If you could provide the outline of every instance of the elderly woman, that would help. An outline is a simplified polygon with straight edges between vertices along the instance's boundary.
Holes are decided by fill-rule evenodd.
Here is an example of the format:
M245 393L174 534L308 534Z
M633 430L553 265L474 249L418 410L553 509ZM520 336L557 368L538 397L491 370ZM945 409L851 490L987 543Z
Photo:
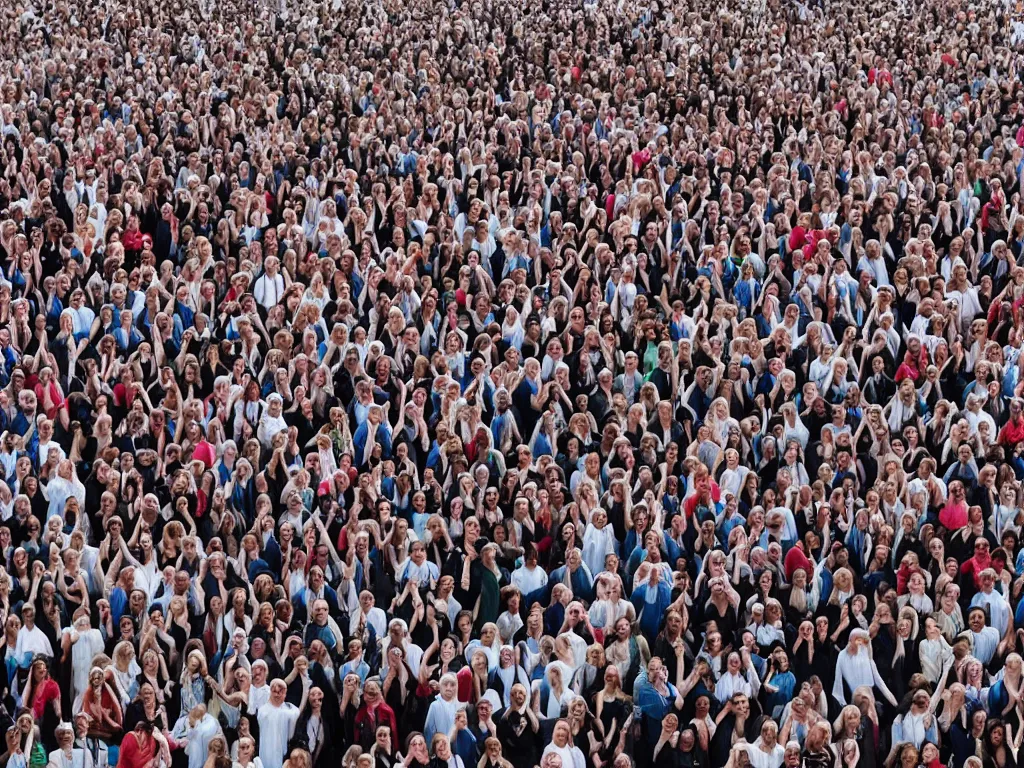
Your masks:
M844 704L848 699L847 691L851 693L861 686L878 689L894 707L897 703L893 695L880 675L874 661L871 657L871 638L866 630L856 629L851 632L846 649L838 654L835 672L835 682L832 693L836 700Z

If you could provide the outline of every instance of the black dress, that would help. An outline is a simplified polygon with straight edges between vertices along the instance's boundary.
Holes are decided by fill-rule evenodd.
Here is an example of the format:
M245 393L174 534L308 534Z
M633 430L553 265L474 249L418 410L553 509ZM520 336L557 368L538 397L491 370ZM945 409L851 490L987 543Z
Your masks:
M503 746L503 754L512 764L516 768L532 768L539 763L540 751L540 731L534 733L528 717L514 711L503 715L497 722L498 736Z
M604 701L600 719L606 735L613 726L617 729L621 729L626 720L630 714L625 700L616 697Z
M651 764L654 768L682 768L682 754L677 747L673 747L671 743L665 743L654 758Z

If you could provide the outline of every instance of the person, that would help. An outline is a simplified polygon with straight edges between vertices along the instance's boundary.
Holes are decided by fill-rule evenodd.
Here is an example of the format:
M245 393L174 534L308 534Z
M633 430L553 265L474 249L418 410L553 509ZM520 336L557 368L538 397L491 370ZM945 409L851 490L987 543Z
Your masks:
M260 740L259 747L260 760L266 768L281 768L287 753L287 748L300 713L300 708L286 701L287 684L282 679L274 679L270 684L270 700L261 706L256 713L259 727Z
M127 768L146 768L152 764L159 754L163 754L164 761L169 761L169 752L166 740L161 733L153 728L152 724L140 720L133 731L126 734L122 740L118 754L118 765Z
M458 681L454 674L448 673L441 677L439 684L440 695L431 703L427 713L423 732L424 738L433 743L433 739L436 733L448 734L454 726L456 713L460 705L456 695L458 688Z
M93 768L92 754L87 750L75 746L75 735L74 726L67 722L61 722L57 727L55 733L58 745L58 749L50 753L47 764L47 768Z
M573 766L573 768L582 768L586 765L585 758L580 748L571 743L571 731L568 721L560 718L555 724L551 734L551 740L542 753L542 766L547 755L554 755L560 758L562 766Z
M870 654L870 634L865 630L856 629L851 632L846 649L839 653L836 663L835 674L835 682L832 693L838 703L846 705L848 699L847 691L851 693L861 686L876 687L894 707L897 702L887 686Z
M187 713L187 717L179 720L172 733L177 741L185 744L185 750L189 760L189 768L200 768L205 763L211 741L223 733L219 721L211 715L203 704L198 704Z

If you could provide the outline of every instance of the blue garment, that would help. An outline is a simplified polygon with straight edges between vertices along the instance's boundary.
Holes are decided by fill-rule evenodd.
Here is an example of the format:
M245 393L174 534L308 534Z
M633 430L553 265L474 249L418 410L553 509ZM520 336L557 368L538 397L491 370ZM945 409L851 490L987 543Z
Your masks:
M50 326L56 327L60 316L64 309L63 304L58 296L54 296L51 306L46 315L47 325Z
M1012 398L1019 378L1019 358L1007 365L1002 382L1002 393L1004 397Z
M137 328L133 324L127 333L123 327L119 327L114 330L113 335L120 351L132 352L137 345L141 343L143 339Z
M915 748L920 749L924 743L938 744L938 735L937 718L929 715L931 722L930 726L924 731L923 739L916 739L911 731L905 732L902 723L904 718L909 717L909 712L899 718L892 723L892 744L898 744L905 741L914 744Z
M687 327L684 322L680 321L670 320L669 328L670 332L670 337L673 342L677 342L683 339L689 338Z
M541 431L537 433L536 441L534 441L533 458L536 459L541 456L552 456L553 452L551 444L545 433Z
M635 688L634 703L640 709L644 718L651 721L646 728L648 739L652 744L656 744L661 730L660 723L673 706L678 690L670 683L666 683L668 690L668 696L663 696L647 681L645 673L642 678L638 676Z
M128 596L121 586L115 586L111 592L109 599L111 611L111 616L114 626L118 625L121 616L127 612L128 602Z
M19 410L17 414L11 422L11 430L16 434L23 437L29 429L30 423L29 419Z
M353 437L353 455L357 467L363 467L367 465L363 458L367 441L369 437L369 420L358 427ZM392 445L390 429L382 423L376 427L376 441L381 447L381 460L391 459Z
M777 708L782 708L793 699L796 683L796 679L792 671L787 671L776 675L772 679L770 683L779 690L768 694L767 699L769 715Z
M455 742L452 746L452 751L462 759L463 764L468 766L476 764L479 760L476 754L476 737L467 727L461 730L456 732Z
M733 294L735 303L749 314L753 312L753 309L761 293L761 287L757 280L753 278L748 278L750 279L737 281L733 289Z
M663 581L659 581L656 587L657 593L652 601L648 602L651 586L650 584L644 584L635 588L631 597L631 601L635 609L642 632L647 636L652 638L656 636L659 630L663 616L672 602L670 586Z
M570 577L571 586L574 596L590 602L594 599L594 591L593 578L585 565L581 565ZM563 582L567 566L562 566L551 572L548 582L549 591L555 584Z
M365 683L370 671L370 666L361 658L354 661L351 660L344 663L339 671L338 678L343 679L350 673L355 673L359 675L361 682Z

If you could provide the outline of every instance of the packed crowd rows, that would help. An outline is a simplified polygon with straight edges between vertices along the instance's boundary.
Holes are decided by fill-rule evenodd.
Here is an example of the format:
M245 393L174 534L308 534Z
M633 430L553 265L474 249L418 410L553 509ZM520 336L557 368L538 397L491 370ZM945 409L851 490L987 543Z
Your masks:
M1024 545L1024 375L1024 14L1008 2L824 0L306 0L15 0L0 5L0 615L2 768L942 768L1017 768L1024 731Z

